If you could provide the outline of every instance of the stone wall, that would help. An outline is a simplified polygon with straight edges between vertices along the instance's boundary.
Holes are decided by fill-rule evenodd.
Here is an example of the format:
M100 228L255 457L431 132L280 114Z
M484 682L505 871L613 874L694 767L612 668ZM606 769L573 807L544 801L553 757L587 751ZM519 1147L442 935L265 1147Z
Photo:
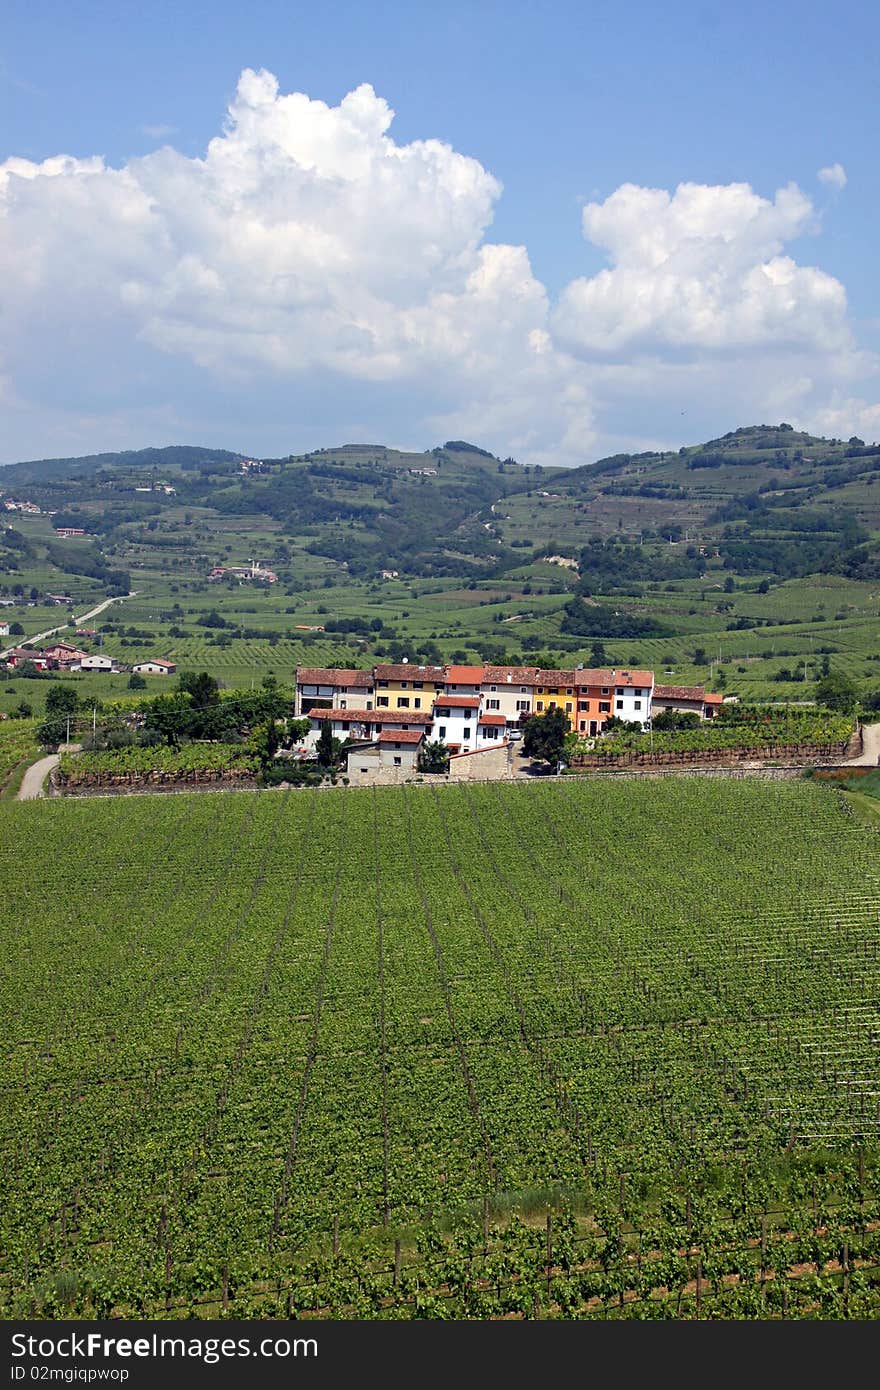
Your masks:
M860 738L855 735L849 741L830 744L771 745L759 748L742 748L710 749L670 752L635 752L604 756L587 754L573 760L571 765L573 769L673 768L726 766L733 767L745 764L790 764L797 767L810 766L835 765L848 756L857 756L861 746Z

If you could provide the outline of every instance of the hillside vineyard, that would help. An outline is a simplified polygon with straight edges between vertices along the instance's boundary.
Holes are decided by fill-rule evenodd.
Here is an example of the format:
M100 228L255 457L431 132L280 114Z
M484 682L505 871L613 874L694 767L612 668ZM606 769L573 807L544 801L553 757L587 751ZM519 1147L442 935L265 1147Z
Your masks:
M695 1304L718 1315L876 1311L877 1093L879 867L876 832L854 821L833 789L803 781L709 780L294 792L0 806L0 855L6 883L27 881L5 900L4 1041L0 1298L4 1315L134 1315L469 1316L676 1315Z

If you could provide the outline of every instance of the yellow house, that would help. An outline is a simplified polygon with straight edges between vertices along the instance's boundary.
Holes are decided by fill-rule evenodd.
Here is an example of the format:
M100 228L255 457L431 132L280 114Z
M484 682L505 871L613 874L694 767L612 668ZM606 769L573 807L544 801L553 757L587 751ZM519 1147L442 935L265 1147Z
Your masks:
M538 669L534 678L534 712L539 715L545 713L552 708L558 708L563 710L569 718L572 728L575 723L575 707L576 703L575 674L574 670L550 670Z
M374 697L376 709L403 710L431 713L435 696L444 692L445 686L444 667L422 666L411 663L377 665L374 670Z

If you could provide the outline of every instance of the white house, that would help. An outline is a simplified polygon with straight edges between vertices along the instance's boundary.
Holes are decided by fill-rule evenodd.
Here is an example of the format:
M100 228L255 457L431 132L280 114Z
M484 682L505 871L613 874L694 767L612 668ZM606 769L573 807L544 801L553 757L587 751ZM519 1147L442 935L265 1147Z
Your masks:
M441 741L454 751L470 751L480 746L478 727L481 701L479 695L444 695L435 697L433 708L433 722L430 734L431 739Z
M163 659L154 659L133 664L131 672L142 675L151 674L166 676L173 674L176 670L176 664Z
M113 673L118 669L114 659L102 654L84 656L73 669L84 671Z
M0 637L4 637L9 636L10 630L10 625L8 621L0 621Z
M516 728L534 713L534 693L537 682L537 667L513 667L485 666L481 686L483 710L487 713L503 715L507 726Z

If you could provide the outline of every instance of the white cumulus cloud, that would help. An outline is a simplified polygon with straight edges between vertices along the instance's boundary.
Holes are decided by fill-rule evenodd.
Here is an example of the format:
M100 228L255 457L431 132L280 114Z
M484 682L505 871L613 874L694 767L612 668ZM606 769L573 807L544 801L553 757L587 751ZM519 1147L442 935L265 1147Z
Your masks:
M607 253L612 264L593 277L574 280L563 292L553 320L557 337L570 351L603 357L648 350L693 354L816 345L841 347L849 341L845 291L839 281L819 269L800 266L782 251L786 243L810 230L816 218L810 201L794 184L778 191L773 202L760 196L746 184L719 186L681 184L673 193L626 184L602 203L589 203L583 210L584 236Z
M817 172L817 177L820 182L841 191L847 184L847 175L844 166L838 162L821 168Z
M555 304L534 274L526 247L494 243L487 237L502 185L479 161L434 138L396 143L390 105L365 83L333 106L300 93L283 94L271 72L243 71L222 130L197 159L166 146L114 169L100 158L9 159L0 165L0 263L4 267L0 339L7 459L178 439L281 452L369 431L393 442L431 444L447 430L530 461L577 463L601 453L603 442L680 437L679 409L672 423L662 418L668 394L712 404L707 433L753 420L783 398L807 413L862 399L843 285L831 275L793 259L790 243L812 230L818 218L807 196L791 185L767 200L745 184L649 189L629 184L583 209L583 234L608 254L608 268L567 285Z

